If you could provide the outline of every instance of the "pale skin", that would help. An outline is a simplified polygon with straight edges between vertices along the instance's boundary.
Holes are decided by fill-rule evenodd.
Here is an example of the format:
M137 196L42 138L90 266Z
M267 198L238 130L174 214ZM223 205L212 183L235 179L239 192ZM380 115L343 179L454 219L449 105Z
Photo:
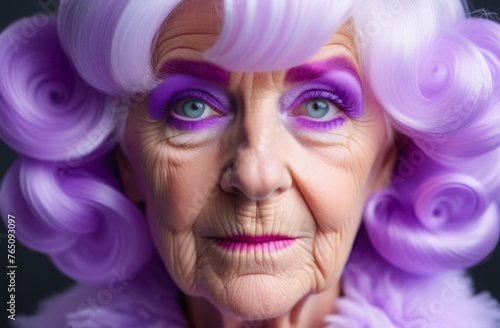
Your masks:
M361 221L363 204L374 191L385 187L395 158L394 145L390 140L383 111L374 100L365 94L364 114L360 118L350 119L340 128L319 132L289 130L282 122L276 108L280 96L291 87L283 82L287 71L253 73L231 72L229 85L225 91L237 100L234 119L222 129L212 129L197 131L180 131L160 120L149 118L147 99L131 110L125 126L124 143L129 159L122 154L118 158L122 179L128 196L134 201L145 200L148 221L154 243L168 271L187 298L189 312L188 319L193 327L322 327L324 315L335 313L334 301L341 295L340 278ZM163 64L174 59L202 61L204 52L214 44L218 36L220 23L210 2L188 2L179 7L167 21L160 32L153 56L153 65L159 71ZM275 253L225 251L214 246L213 238L233 233L252 235L287 235L296 238L292 246ZM357 54L352 34L347 29L339 29L309 62L338 57L347 58L358 69Z

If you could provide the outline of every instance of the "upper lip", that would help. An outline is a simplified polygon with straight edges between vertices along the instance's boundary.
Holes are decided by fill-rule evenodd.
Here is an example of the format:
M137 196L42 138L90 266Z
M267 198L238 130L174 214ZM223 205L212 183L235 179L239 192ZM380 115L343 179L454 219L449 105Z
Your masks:
M294 237L283 235L263 235L259 236L241 235L233 235L231 236L227 236L224 238L217 238L227 241L237 242L244 243L261 243L274 241L291 240L296 238Z

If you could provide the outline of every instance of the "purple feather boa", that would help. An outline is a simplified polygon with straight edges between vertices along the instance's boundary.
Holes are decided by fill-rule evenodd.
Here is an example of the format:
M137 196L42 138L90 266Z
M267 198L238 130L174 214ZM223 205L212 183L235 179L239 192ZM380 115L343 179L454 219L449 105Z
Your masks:
M427 276L410 275L406 272L392 266L379 256L373 249L362 232L358 238L352 254L343 274L343 295L337 303L339 313L327 316L325 320L330 328L468 328L472 327L491 328L500 327L500 305L486 292L475 295L472 280L464 271L447 271L439 275Z

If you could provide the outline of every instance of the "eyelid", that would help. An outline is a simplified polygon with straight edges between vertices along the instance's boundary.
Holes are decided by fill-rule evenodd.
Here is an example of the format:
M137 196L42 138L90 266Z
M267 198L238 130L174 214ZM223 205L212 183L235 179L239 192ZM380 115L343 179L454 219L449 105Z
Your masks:
M159 120L165 117L166 111L164 110L165 106L171 102L172 98L181 93L190 90L198 89L208 94L220 104L220 108L224 109L229 114L230 103L231 105L230 99L224 90L215 84L206 80L188 75L179 74L167 76L150 94L149 99L149 116L155 120Z
M286 93L280 98L280 108L281 112L288 111L299 104L295 103L301 96L303 94L309 90L321 90L332 93L339 96L343 103L339 106L350 118L357 118L361 117L363 113L364 101L362 86L358 76L350 72L339 70L341 71L333 71L326 73L321 77L309 82L296 86Z
M212 108L211 104L207 104L205 111L200 117L196 118L190 118L186 116L184 116L176 111L177 109L182 108L186 102L184 101L181 101L177 103L183 106L173 106L171 110L169 110L169 115L174 116L176 119L188 121L192 121L194 122L199 121L215 116L223 116L221 115L210 115L203 117L206 113L210 112L214 112L220 114L217 110Z
M342 107L342 101L339 96L334 93L333 92L319 89L310 89L300 94L290 106L290 111L310 101L317 100L325 100L332 103L335 106L340 109L342 109L338 107Z
M164 106L168 110L174 107L181 102L189 100L199 100L206 104L213 110L223 115L228 114L228 110L214 97L209 93L202 90L196 89L190 89L192 90L187 90L180 92L173 96L171 100Z
M323 94L323 97L317 97L317 93L308 91L300 95L297 101L300 105L292 107L287 113L294 112L314 100L319 100L327 102L329 106L333 106L334 109L329 108L327 115L325 117L315 118L308 115L297 115L293 117L292 125L301 129L297 131L310 131L325 132L333 130L342 126L345 121L345 115L342 115L342 110L328 98L337 97L333 93L321 90L319 92ZM304 94L309 94L305 96Z
M322 101L326 103L330 106L334 106L333 113L331 109L324 117L319 118L315 118L307 115L307 113L304 113L304 115L296 115L299 116L303 116L312 121L321 122L325 122L335 118L341 110L338 107L332 100L326 98L318 97L310 97L312 98L308 98L299 105L295 107L291 110L296 113L296 109L299 109L306 108L309 103L315 101Z

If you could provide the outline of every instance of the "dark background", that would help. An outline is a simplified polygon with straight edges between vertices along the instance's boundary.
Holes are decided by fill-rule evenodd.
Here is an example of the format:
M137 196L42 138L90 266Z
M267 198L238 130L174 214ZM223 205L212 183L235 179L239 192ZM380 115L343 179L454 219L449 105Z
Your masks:
M18 242L16 246L16 258L18 267L16 277L16 315L23 314L30 314L35 311L37 302L62 291L73 283L70 279L61 274L53 265L47 256L28 250ZM8 1L2 0L3 4L0 7L0 32L12 22L24 16L28 16L38 13L46 13L51 4L55 4L55 0L15 0ZM477 290L488 290L500 301L500 245L494 253L479 265L471 270ZM0 322L5 322L6 315L5 311L6 293L5 267L7 260L5 227L0 223L0 282L1 297L0 304L4 304L0 307L1 318ZM5 172L15 159L15 153L11 150L0 140L0 179L4 176ZM478 0L469 2L471 11L484 8L500 14L500 0Z

